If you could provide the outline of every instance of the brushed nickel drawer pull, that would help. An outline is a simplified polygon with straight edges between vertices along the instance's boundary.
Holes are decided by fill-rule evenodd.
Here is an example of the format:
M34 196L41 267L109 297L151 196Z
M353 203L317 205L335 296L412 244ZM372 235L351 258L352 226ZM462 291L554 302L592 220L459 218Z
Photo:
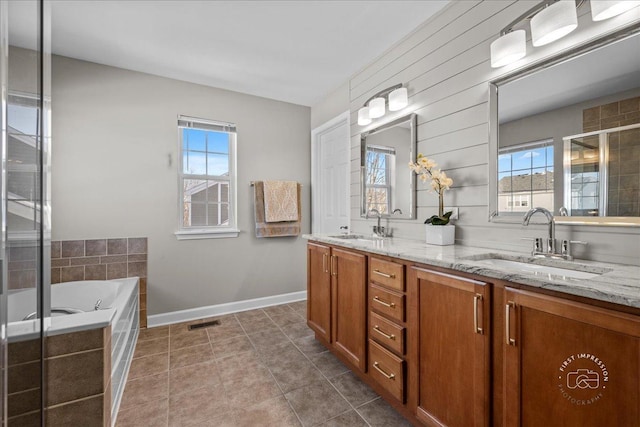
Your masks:
M396 277L395 274L388 274L375 269L373 271L374 273L384 277L387 278L393 279Z
M393 380L395 379L395 375L393 373L391 374L386 373L383 369L380 368L378 362L374 362L373 367L378 371L384 376L388 379Z
M386 338L391 340L395 340L395 335L391 334L392 335L387 334L380 329L378 325L374 325L374 330Z
M505 332L506 344L509 345L515 346L516 344L516 340L510 337L511 328L510 325L510 313L511 307L515 308L515 303L511 301L510 301L506 304L505 321Z
M474 297L474 333L483 334L483 328L478 326L479 325L478 312L478 304L483 300L483 296L480 294L475 294Z
M395 308L395 303L388 303L379 299L380 298L376 295L373 299L374 301L380 304L390 308Z
M328 255L325 253L323 253L322 256L322 268L324 273L329 273L327 262Z
M331 255L330 263L331 271L331 275L334 276L334 277L338 275L337 268L337 258L339 258L335 255Z

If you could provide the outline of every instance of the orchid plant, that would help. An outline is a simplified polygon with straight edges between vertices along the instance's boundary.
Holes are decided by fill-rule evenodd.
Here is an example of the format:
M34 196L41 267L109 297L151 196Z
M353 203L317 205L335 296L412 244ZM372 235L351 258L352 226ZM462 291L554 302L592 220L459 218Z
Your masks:
M431 181L431 188L439 195L439 206L438 215L434 215L426 220L424 224L441 225L445 225L449 223L452 212L444 212L444 192L449 189L453 183L452 179L448 177L444 171L437 169L437 165L433 160L428 158L421 153L419 153L415 162L409 162L409 168L417 174L422 182L426 182L429 178Z

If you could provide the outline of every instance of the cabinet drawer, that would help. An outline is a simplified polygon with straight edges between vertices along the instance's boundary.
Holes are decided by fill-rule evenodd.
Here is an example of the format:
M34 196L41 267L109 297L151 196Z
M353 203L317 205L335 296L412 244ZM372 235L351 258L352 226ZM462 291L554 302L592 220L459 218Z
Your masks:
M369 340L369 373L373 379L398 400L404 403L404 373L405 363L402 359L391 353L372 340Z
M405 291L404 272L404 265L397 263L383 260L372 257L370 259L370 264L369 277L372 282L392 288L401 291Z
M375 313L371 312L370 317L370 321L369 336L382 345L393 352L400 355L404 355L405 351L405 328L394 323Z
M389 318L400 322L404 322L405 316L405 312L404 295L400 293L384 289L374 284L369 284L369 296L371 309L382 314Z

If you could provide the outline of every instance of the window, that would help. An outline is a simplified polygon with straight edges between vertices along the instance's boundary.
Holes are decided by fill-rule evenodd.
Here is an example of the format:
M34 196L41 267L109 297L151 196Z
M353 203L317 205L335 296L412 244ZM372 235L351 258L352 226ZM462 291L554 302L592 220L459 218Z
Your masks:
M179 214L179 231L175 234L180 239L188 239L226 237L236 237L238 233L236 215L236 173L235 169L236 133L236 125L180 116L177 123L180 131Z
M366 180L366 200L367 212L375 208L381 214L389 214L392 200L391 187L392 167L395 162L395 149L391 147L381 146L367 145L366 152L366 169L367 173Z
M553 186L554 180L553 155L554 151L552 139L510 146L500 149L498 154L498 197L500 213L519 213L528 211L532 207L543 207L553 212L554 208L554 193Z

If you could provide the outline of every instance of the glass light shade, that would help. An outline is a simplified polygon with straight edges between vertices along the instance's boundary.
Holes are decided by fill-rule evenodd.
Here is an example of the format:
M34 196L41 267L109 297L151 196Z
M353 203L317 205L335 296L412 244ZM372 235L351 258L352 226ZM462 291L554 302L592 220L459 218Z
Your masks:
M502 36L493 42L492 42L490 47L491 53L491 66L495 68L504 66L514 62L522 58L526 55L526 34L525 30L517 30L508 33Z
M532 37L532 44L537 47L545 45L561 38L577 28L577 17L576 4L574 0L561 0L553 4L542 10L533 17L530 22Z
M407 88L402 87L392 91L389 95L389 111L398 111L404 108L408 105L408 93Z
M590 0L591 8L591 12L593 21L601 21L618 15L640 5L640 1L632 1L628 0L620 1L594 0Z
M385 112L385 99L380 97L371 100L368 105L369 109L369 117L373 119L378 118L384 116Z
M370 124L372 121L369 115L369 108L367 107L363 107L358 110L358 125L363 126Z

